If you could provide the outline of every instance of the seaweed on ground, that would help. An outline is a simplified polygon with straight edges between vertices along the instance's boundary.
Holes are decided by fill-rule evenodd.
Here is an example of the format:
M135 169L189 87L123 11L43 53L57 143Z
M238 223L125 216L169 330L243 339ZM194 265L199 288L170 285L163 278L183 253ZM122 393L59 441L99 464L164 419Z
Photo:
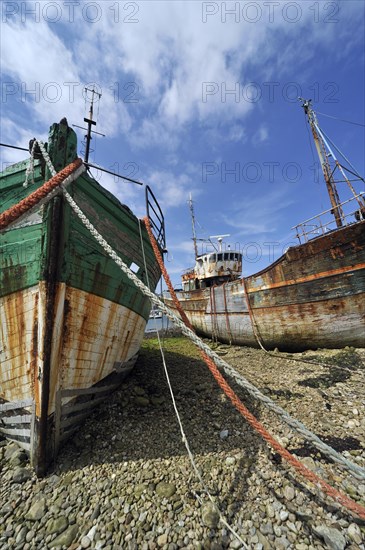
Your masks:
M317 388L328 388L339 382L343 382L350 378L353 372L361 369L365 369L365 365L361 356L354 348L347 347L335 353L320 353L311 355L305 359L309 362L321 364L324 367L329 369L327 373L320 374L319 376L308 378L299 382L299 385Z

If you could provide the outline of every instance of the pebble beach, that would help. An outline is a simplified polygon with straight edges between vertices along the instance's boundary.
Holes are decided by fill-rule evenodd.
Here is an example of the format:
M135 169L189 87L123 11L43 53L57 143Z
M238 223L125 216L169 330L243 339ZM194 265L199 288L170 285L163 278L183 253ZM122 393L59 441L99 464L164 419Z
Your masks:
M132 373L106 403L99 407L64 447L45 478L38 480L30 468L26 454L12 442L0 441L0 550L56 549L155 550L213 550L246 548L258 550L365 549L365 522L330 498L291 468L242 417L218 386L193 345L183 337L176 336L163 339L166 362L179 414L197 468L204 484L199 481L191 465L175 414L161 359L158 343L152 336L144 341L139 359ZM332 447L359 466L365 467L365 350L347 348L343 350L318 350L292 354L210 343L211 347L247 379ZM365 507L365 485L318 451L233 381L228 380L247 408L284 447L330 485ZM214 502L206 495L207 489Z

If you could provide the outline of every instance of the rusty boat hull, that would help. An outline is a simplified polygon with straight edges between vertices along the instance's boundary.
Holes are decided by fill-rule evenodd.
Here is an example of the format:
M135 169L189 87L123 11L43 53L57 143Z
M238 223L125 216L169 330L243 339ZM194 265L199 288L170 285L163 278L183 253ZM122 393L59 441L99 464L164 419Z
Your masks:
M297 246L289 248L285 254L265 269L256 274L219 285L201 289L177 292L178 299L198 334L224 342L257 347L261 344L267 349L279 348L280 350L297 351L316 348L335 348L348 346L365 347L365 221L360 221L327 233ZM168 296L164 299L170 307L174 308L173 301Z
M139 350L150 311L150 302L122 272L83 225L62 196L58 195L32 215L0 234L0 433L17 442L29 452L32 464L38 475L43 475L64 440L71 436L85 417L116 388L133 366ZM127 265L132 266L140 279L155 287L161 275L145 227L132 212L85 172L67 188L84 213ZM10 166L0 175L1 211L5 211L47 181L50 175L40 160L35 162L34 183L25 188L23 184L29 160ZM76 135L66 124L55 124L51 128L47 150L57 171L74 160L76 153Z

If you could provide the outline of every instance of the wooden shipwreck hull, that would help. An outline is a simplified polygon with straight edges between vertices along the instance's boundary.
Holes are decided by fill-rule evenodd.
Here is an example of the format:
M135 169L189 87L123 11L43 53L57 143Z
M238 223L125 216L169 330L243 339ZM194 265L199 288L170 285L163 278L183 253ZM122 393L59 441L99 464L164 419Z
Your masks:
M6 437L16 441L28 451L37 474L42 475L57 452L60 443L72 434L82 419L117 386L133 365L140 347L150 310L150 302L123 273L87 230L62 196L58 195L28 218L0 234L0 430ZM149 283L154 288L161 274L144 226L129 210L85 172L67 188L84 213L127 265L132 266L143 282L147 280L142 249L144 249ZM28 161L11 166L0 175L1 213L42 185L51 176L39 159L35 164L35 178L33 184L23 188ZM54 124L51 128L48 145L48 151L57 172L76 158L76 135L66 124Z
M225 342L258 347L260 341L265 348L270 349L277 347L282 350L300 350L323 347L334 348L348 346L365 347L365 221L359 221L323 235L303 244L291 248L273 264L256 274L219 285L201 289L177 292L178 298L189 319L199 334ZM173 303L167 296L166 303L174 308Z

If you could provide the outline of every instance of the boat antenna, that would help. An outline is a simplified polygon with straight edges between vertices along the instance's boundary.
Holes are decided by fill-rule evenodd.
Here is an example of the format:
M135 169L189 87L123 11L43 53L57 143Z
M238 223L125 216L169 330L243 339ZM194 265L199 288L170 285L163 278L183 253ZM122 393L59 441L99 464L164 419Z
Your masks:
M194 209L192 197L191 192L189 195L189 201L188 201L191 214L192 221L192 225L193 241L194 244L195 260L198 256L197 239L196 235L195 220Z
M312 99L297 98L302 102L302 106L310 124L315 144L331 203L332 209L331 211L335 218L337 227L341 227L346 224L345 217L337 190L334 174L337 169L340 172L343 179L337 179L337 183L342 182L346 183L359 205L361 213L365 211L365 203L363 197L357 194L351 182L345 173L345 170L360 180L365 181L358 174L350 170L341 164L335 156L334 149L340 151L330 140L319 126L316 114L312 108ZM350 162L342 155L349 164L353 168ZM332 164L333 168L331 167L330 158L332 158ZM330 142L334 148L332 150Z
M93 164L88 162L90 151L90 145L92 138L92 133L105 137L105 134L92 130L92 126L96 126L96 122L93 120L94 104L95 95L101 98L102 94L97 92L94 88L89 88L85 87L85 92L91 92L92 96L89 111L89 118L84 118L84 121L88 124L87 128L82 127L72 123L72 127L76 127L87 131L87 134L85 136L85 153L84 164L89 168L87 169L93 168L129 182L137 184L143 186L145 183L133 179L115 172L108 170L98 165ZM0 143L0 146L2 146L14 149L30 152L29 148L20 147L4 143Z
M87 133L85 136L85 155L84 160L85 164L89 164L90 145L91 143L93 133L100 135L105 137L105 134L92 130L92 126L96 126L96 121L93 120L94 106L95 96L98 96L99 101L102 95L102 94L98 92L93 88L89 88L85 87L86 97L88 92L90 92L91 96L89 112L89 118L84 118L84 120L87 124L87 128L85 128L75 125L72 126L77 127L87 131Z
M220 235L210 236L209 240L216 238L218 242L219 248L218 252L222 252L222 242L224 237L230 237L230 234L223 234L225 235Z
M75 124L73 126L87 131L87 134L85 136L85 153L84 162L89 169L93 168L129 182L135 183L139 185L144 185L143 182L138 181L127 177L115 172L105 169L98 165L89 162L90 147L92 138L92 134L96 134L105 137L105 134L92 130L92 126L96 126L96 121L93 120L94 108L95 96L98 96L99 101L102 96L102 94L98 92L93 88L89 88L85 87L86 97L88 92L92 93L91 94L91 98L89 112L89 118L84 118L84 120L87 124L87 128L82 127Z
M85 137L86 141L85 156L84 162L87 163L89 159L90 146L92 138L91 134L92 132L92 126L97 124L93 119L93 114L94 98L96 94L100 101L101 93L96 92L94 88L91 89L86 87L85 89L86 95L89 90L92 94L91 99L89 113L89 118L84 118L84 120L87 124L87 133Z

